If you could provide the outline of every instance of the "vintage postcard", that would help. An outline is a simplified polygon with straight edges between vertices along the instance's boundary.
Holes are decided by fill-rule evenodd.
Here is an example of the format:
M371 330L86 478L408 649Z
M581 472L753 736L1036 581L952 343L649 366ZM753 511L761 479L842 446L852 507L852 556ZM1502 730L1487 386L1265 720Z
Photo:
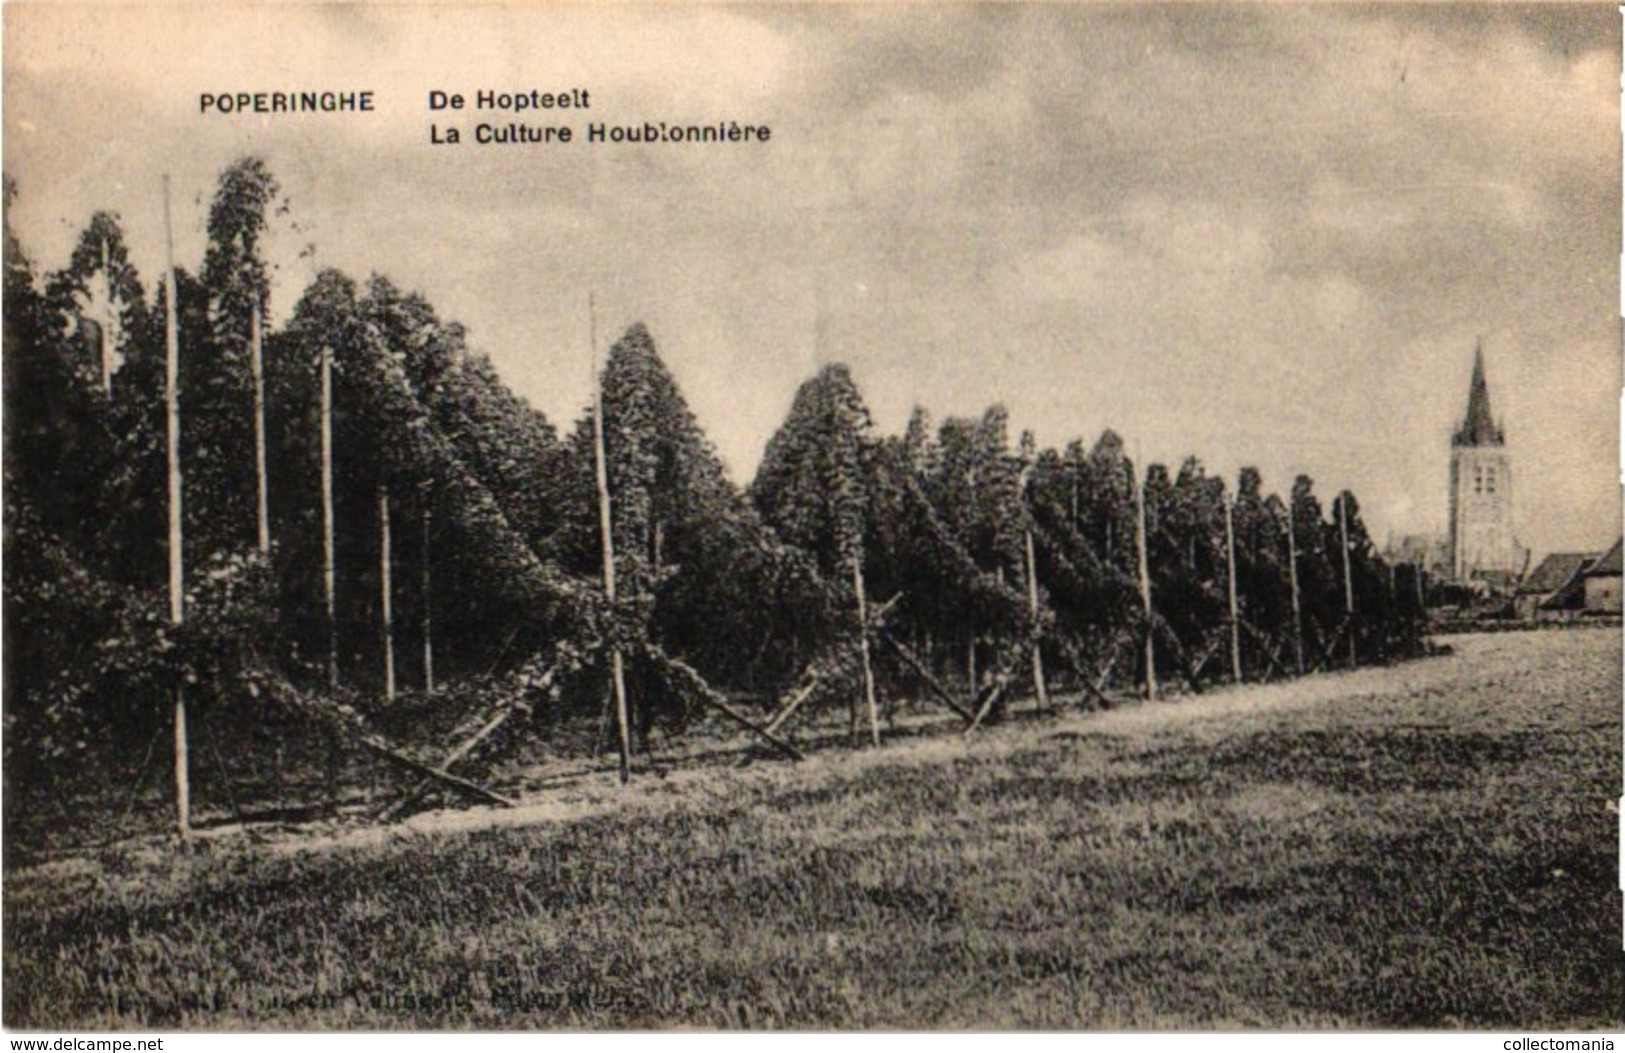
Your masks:
M1607 1050L1621 1026L1620 14L1612 4L537 4L21 3L4 7L4 1027L23 1032L767 1030L1486 1031Z

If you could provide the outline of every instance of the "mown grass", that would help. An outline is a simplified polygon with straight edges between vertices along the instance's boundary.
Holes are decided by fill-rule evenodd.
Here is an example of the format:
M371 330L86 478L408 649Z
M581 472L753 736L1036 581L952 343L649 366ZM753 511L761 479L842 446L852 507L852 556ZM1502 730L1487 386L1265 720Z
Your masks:
M1606 803L1619 794L1619 637L1608 631L1457 640L1461 655L1337 679L1312 705L1261 692L1259 708L1201 720L1208 698L1129 713L1002 728L968 745L946 740L706 777L705 791L566 824L401 837L390 844L275 854L238 842L162 856L106 853L95 866L13 872L6 880L4 1017L8 1027L410 1028L743 1027L1618 1027L1624 993L1615 816Z

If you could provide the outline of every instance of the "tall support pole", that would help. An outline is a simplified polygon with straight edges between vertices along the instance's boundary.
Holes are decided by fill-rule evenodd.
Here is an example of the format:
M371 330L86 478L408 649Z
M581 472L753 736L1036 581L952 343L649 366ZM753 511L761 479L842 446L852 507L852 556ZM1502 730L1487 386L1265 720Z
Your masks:
M1387 584L1386 597L1388 616L1391 617L1398 605L1399 589L1397 579L1397 563L1384 560L1387 570Z
M598 373L595 300L589 294L590 334L594 399L594 428L595 470L601 531L603 574L606 598L613 611L616 601L616 581L611 500L608 479L602 386ZM630 726L624 675L623 655L617 642L611 641L610 648L612 681L619 737L620 780L624 786L630 780Z
M1154 619L1149 568L1147 529L1142 468L1137 462L1134 466L1136 516L1136 539L1139 579L1145 622L1144 660L1147 700L1155 700L1157 693L1155 666Z
M430 488L426 485L422 488L420 579L422 610L422 658L425 693L433 693L435 684L433 665L431 563L432 512Z
M1298 572L1298 552L1295 537L1295 511L1289 506L1287 520L1287 534L1289 545L1289 572L1296 674L1302 676L1304 672L1304 656L1300 590Z
M1227 560L1227 584L1229 615L1229 629L1232 673L1234 682L1240 684L1244 678L1241 660L1239 609L1236 576L1235 540L1232 503L1227 499L1224 504Z
M880 746L880 733L876 693L869 646L867 608L864 579L862 572L862 561L861 548L854 551L852 562L853 584L856 597L856 610L859 633L858 637L866 700L870 724L872 745Z
M263 362L263 342L261 308L257 301L252 308L250 344L253 379L255 454L257 489L257 534L258 550L261 556L268 558L270 551L270 521L269 517L266 424L266 407Z
M377 495L380 536L380 598L384 668L384 689L386 702L392 702L396 695L392 589L392 538L388 487L380 484Z
M1036 576L1035 544L1031 527L1029 524L1024 531L1025 556L1029 606L1029 613L1032 623L1031 660L1035 694L1039 710L1047 710L1050 706L1041 648L1040 623L1040 607Z
M1037 579L1035 546L1029 498L1034 459L1029 435L1024 435L1022 441L1022 465L1019 480L1019 494L1022 515L1024 558L1029 617L1031 622L1031 670L1037 707L1041 713L1050 707L1041 649L1041 612ZM1076 478L1074 473L1074 500L1076 497Z
M338 685L338 646L337 639L333 446L332 423L333 400L332 383L332 350L325 344L321 347L319 364L320 398L320 435L323 565L323 596L328 635L327 658L328 687L336 691Z
M1339 513L1339 522L1345 597L1345 610L1348 638L1348 658L1351 667L1357 666L1357 657L1355 623L1355 604L1353 588L1351 560L1347 524L1347 491L1338 499Z
M166 264L164 277L166 297L165 332L166 347L165 376L170 622L178 628L184 621L182 486L180 454L180 420L178 394L178 296L175 272L169 175L163 177ZM174 775L178 834L182 841L190 837L190 790L186 701L183 686L177 682L174 691Z
M104 236L101 243L101 262L105 299L99 347L101 381L105 398L111 402L112 396L111 377L112 373L113 335L116 313L113 281L110 269L110 255L108 243Z
M1069 458L1069 471L1071 487L1070 502L1070 524L1074 531L1078 530L1080 495L1079 465L1077 459Z

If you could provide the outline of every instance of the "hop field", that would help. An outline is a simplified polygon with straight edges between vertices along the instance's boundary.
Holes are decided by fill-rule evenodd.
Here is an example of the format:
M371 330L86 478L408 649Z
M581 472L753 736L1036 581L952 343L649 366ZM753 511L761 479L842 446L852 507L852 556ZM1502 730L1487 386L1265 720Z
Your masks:
M4 910L4 1023L11 1028L592 1028L666 1026L794 1028L1620 1027L1622 982L1617 799L1620 792L1620 638L1614 630L1453 637L1454 654L1413 663L1042 721L1016 721L974 738L920 738L875 751L822 753L803 764L683 772L514 812L431 817L364 836L270 846L226 839L182 853L129 849L7 873Z

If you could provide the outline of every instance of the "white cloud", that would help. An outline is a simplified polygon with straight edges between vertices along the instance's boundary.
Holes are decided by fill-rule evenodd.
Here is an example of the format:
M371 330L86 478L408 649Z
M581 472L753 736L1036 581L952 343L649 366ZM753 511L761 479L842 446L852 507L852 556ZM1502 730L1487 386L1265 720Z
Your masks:
M43 267L58 266L93 208L120 209L143 272L159 267L158 173L173 172L182 261L202 257L202 205L220 168L244 149L263 152L288 191L305 233L289 237L277 302L288 308L310 266L291 258L303 239L356 276L380 269L463 321L518 387L565 427L586 399L585 295L598 293L602 330L644 318L724 456L743 474L821 353L848 357L883 425L900 427L911 403L967 414L998 398L1049 443L1115 426L1157 458L1197 452L1219 471L1257 462L1275 487L1307 469L1327 492L1349 485L1401 530L1441 520L1445 443L1464 391L1474 338L1488 336L1493 384L1516 445L1530 542L1584 547L1618 528L1613 445L1618 156L1618 72L1610 48L1564 54L1511 17L1403 8L1066 6L777 8L267 6L226 9L16 6L6 10L6 166L23 188L12 222ZM567 87L590 87L597 120L752 118L775 126L772 145L750 150L437 151L426 143L428 88ZM201 120L194 112L199 89L373 86L384 109L370 121ZM820 285L828 308L826 348L813 340ZM1596 11L1561 9L1577 39Z

